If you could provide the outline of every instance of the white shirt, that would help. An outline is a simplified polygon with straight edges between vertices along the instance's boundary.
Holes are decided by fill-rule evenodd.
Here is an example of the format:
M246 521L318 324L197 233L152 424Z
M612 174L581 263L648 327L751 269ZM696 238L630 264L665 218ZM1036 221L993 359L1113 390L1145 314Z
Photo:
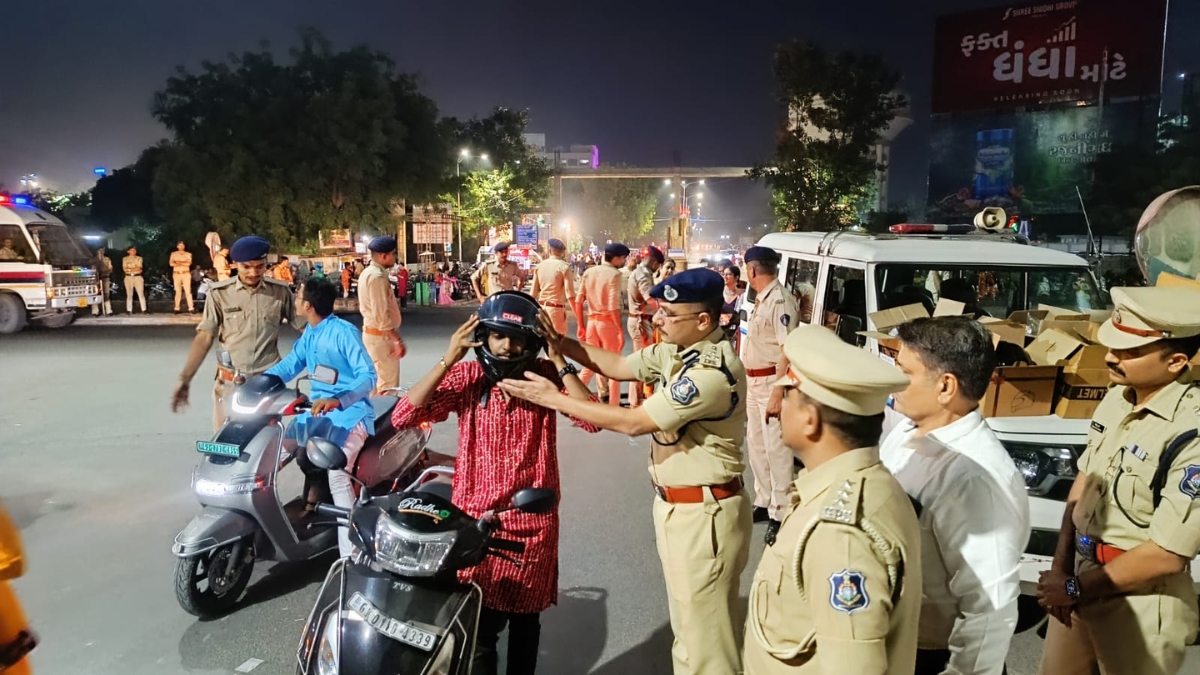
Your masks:
M919 649L950 649L951 655L945 674L1001 674L1018 617L1019 561L1030 535L1029 503L1023 480L1009 455L976 410L964 418L916 439L914 424L906 418L895 426L880 446L880 458L912 498L920 504L919 520L922 534L923 599L919 628Z

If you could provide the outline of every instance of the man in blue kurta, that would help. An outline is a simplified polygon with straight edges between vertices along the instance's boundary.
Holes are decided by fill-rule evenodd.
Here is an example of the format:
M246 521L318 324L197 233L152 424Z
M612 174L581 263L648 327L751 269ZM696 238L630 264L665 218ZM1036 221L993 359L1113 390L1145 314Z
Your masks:
M377 375L356 327L333 315L334 301L338 294L336 287L326 279L313 277L305 282L296 296L296 315L306 320L308 325L288 356L265 372L289 381L306 371L312 375L317 366L325 366L338 372L335 385L312 381L310 395L313 400L311 412L296 416L287 432L288 439L297 443L301 452L310 437L321 437L341 446L347 458L347 467L352 466L367 438L374 431L374 413L369 398ZM354 501L353 485L347 471L330 470L329 485L333 501L338 506L350 508ZM352 551L347 529L339 530L339 550L342 557L348 557Z

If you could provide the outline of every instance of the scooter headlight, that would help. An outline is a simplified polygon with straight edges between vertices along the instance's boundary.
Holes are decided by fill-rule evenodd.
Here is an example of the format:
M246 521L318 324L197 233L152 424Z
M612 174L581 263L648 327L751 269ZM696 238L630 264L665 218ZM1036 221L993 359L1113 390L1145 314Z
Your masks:
M327 617L318 646L317 657L317 675L339 675L339 649L338 618L336 613L330 613Z
M388 570L398 574L421 577L434 576L440 569L456 540L457 532L453 531L437 533L417 533L404 528L386 515L381 515L377 522L375 536L375 559L378 564Z

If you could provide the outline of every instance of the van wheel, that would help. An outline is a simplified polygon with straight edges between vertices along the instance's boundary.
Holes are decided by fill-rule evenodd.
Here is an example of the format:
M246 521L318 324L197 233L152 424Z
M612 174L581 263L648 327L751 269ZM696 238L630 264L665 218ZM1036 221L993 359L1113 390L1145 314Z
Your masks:
M1036 627L1046 619L1048 615L1044 608L1038 605L1036 597L1032 596L1021 595L1018 599L1018 619L1015 630L1016 633L1024 632Z
M64 328L75 321L76 314L73 310L69 312L64 312L36 320L35 324L40 327L52 329Z
M27 314L25 309L24 302L20 296L10 293L0 293L0 334L13 334L19 332L25 327L27 320Z

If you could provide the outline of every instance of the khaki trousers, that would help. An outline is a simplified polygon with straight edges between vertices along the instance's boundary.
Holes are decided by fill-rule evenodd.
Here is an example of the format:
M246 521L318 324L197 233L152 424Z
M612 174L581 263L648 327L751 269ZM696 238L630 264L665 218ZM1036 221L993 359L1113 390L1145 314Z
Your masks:
M136 292L139 298L141 311L146 313L146 302L144 288L144 278L140 275L134 276L126 275L124 280L126 295L126 303L127 313L133 313L133 303L134 293Z
M191 276L189 272L175 272L173 275L174 289L174 310L178 312L181 308L181 297L186 295L187 304L189 311L194 311L194 306L191 285Z
M229 406L233 392L235 391L235 385L216 378L214 382L212 401L213 399L213 430L215 434L224 424L227 419ZM228 385L228 392L225 386Z
M627 321L627 326L632 342L634 352L652 345L654 341L654 329L651 321L637 316L630 316ZM628 383L629 387L628 401L631 408L640 405L645 384L641 382L636 381Z
M392 358L389 354L391 343L387 337L383 336L369 335L365 333L362 336L363 342L376 370L376 380L375 393L385 389L399 386L400 369L399 360Z
M568 317L566 308L562 307L543 307L550 317L555 330L561 335L568 335Z
M624 338L622 329L616 318L608 317L596 319L588 318L585 344L601 347L606 350L621 353L624 346ZM598 378L597 389L598 395L603 395L606 388L608 392L608 404L615 406L620 406L620 395L621 383L616 380L611 380L585 369L582 374L581 379L585 386L589 385L591 379L594 375Z
M792 453L783 443L779 419L766 422L766 411L776 376L748 377L747 406L747 453L754 479L754 506L768 508L770 518L780 521L789 506L794 488L794 466Z
M705 488L705 502L697 504L670 504L655 498L653 510L657 548L662 565L669 603L670 621L674 636L672 654L674 675L729 675L740 673L744 615L738 599L739 579L747 563L752 525L751 499L744 493L719 501Z
M1185 649L1197 635L1197 604L1190 577L1186 573L1174 576L1157 587L1162 593L1119 596L1084 602L1072 616L1072 627L1068 628L1051 616L1039 671L1044 675L1170 675L1180 672L1186 655ZM1080 563L1081 568L1092 563Z

